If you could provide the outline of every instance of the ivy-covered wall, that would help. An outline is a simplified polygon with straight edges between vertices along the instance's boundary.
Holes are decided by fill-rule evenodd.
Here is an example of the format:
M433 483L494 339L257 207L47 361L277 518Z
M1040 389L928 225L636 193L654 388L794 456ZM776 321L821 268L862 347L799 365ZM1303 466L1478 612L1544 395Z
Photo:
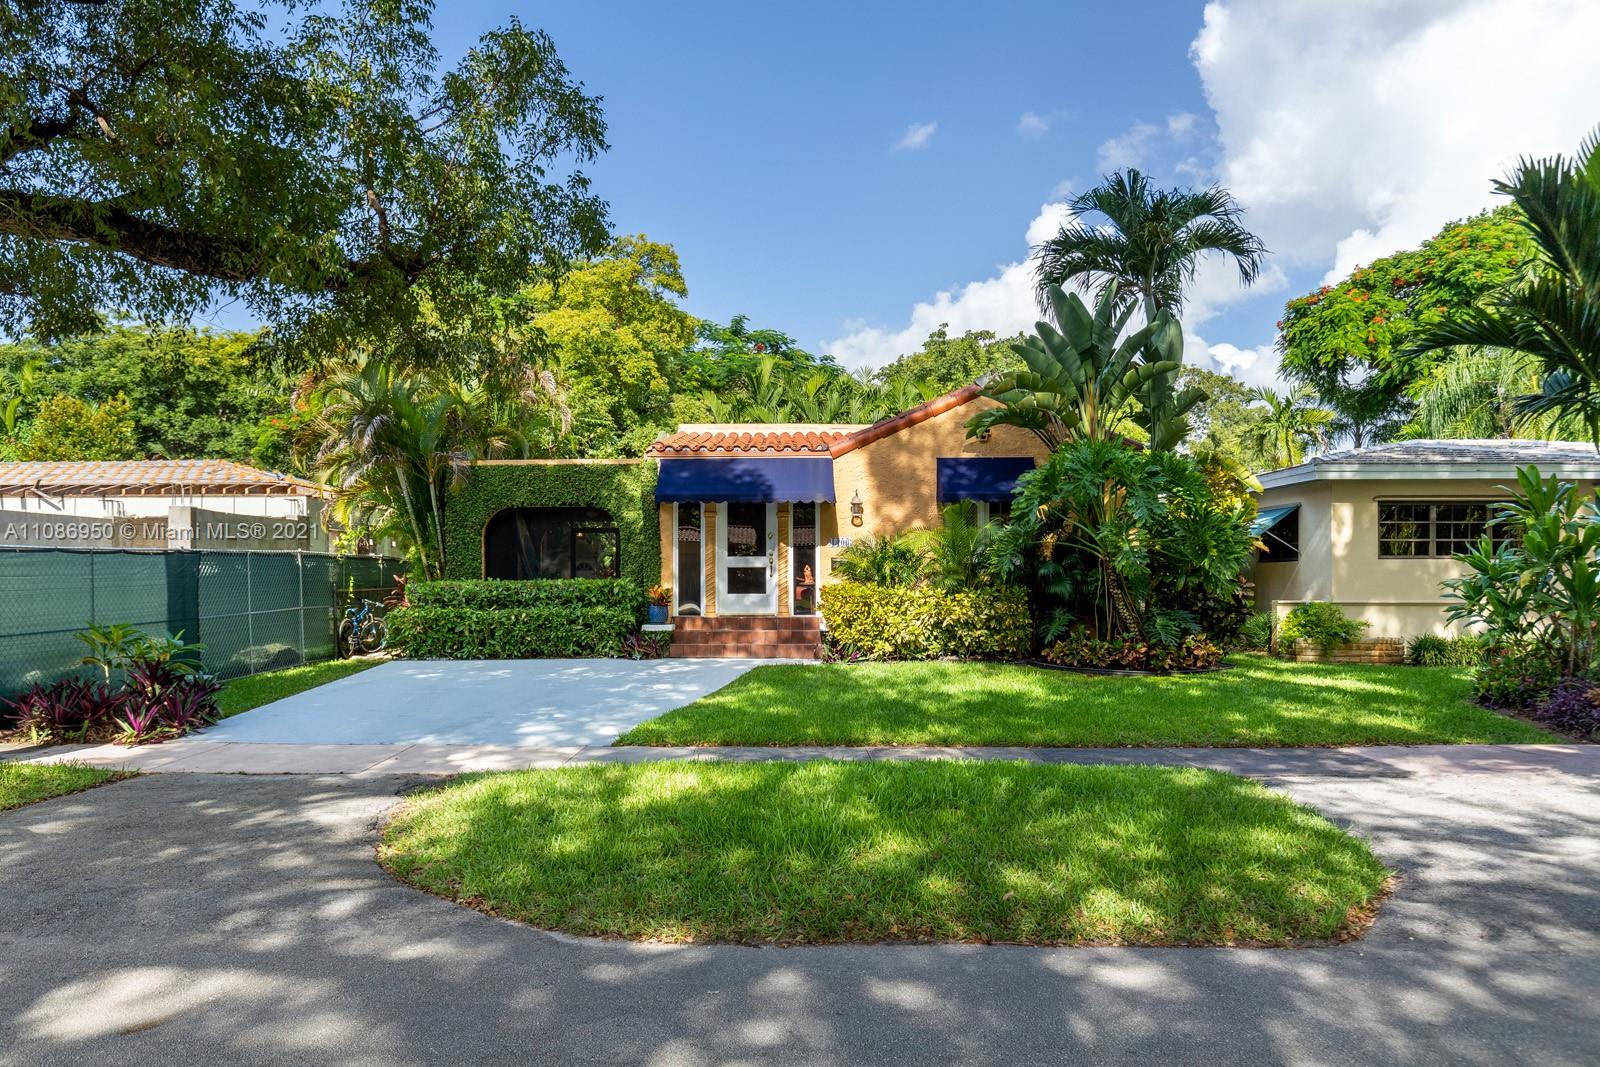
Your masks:
M619 529L622 575L647 588L660 581L660 541L655 498L658 465L651 459L625 463L585 461L546 463L508 463L475 465L465 486L445 501L446 578L475 579L483 576L482 536L487 523L497 512L513 507L599 507L609 512Z

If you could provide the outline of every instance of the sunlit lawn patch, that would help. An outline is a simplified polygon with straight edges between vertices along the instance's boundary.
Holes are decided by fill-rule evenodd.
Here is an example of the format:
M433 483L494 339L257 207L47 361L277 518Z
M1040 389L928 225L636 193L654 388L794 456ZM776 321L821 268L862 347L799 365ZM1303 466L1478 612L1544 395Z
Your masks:
M673 762L475 775L412 798L384 834L380 858L399 877L419 887L511 918L576 933L674 941L811 942L898 940L1007 941L1060 944L1281 943L1340 935L1371 910L1387 874L1367 847L1313 812L1244 779L1213 772L1142 767L1060 766L1013 763L817 763L718 764Z
M132 776L127 772L119 772L68 762L44 764L8 762L0 762L0 812L55 797L77 792L111 781Z
M623 745L757 745L1306 746L1380 744L1549 742L1552 736L1534 726L1471 704L1465 669L1293 663L1250 654L1234 658L1232 669L1217 673L1153 677L1091 676L1008 664L935 662L764 666L696 702L640 724L617 741Z

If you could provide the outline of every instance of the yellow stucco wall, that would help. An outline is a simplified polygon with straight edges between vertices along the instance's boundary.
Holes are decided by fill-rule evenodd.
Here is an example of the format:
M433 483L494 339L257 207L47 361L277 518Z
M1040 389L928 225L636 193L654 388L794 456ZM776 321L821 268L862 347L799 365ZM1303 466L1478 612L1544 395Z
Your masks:
M1253 570L1258 610L1271 610L1281 617L1298 601L1325 600L1339 604L1350 616L1370 622L1369 636L1405 638L1425 633L1453 634L1462 628L1446 621L1440 581L1462 575L1465 569L1451 558L1380 558L1378 554L1378 502L1444 502L1467 501L1498 502L1506 496L1500 488L1509 478L1476 480L1338 480L1311 482L1265 490L1258 501L1263 508L1300 503L1301 562L1297 563L1257 563ZM1592 493L1592 485L1580 482L1580 491Z
M937 495L937 459L956 457L996 457L1029 456L1042 463L1048 452L1034 435L1014 427L996 427L984 442L965 438L966 421L977 411L996 402L980 398L835 458L833 466L835 495L833 524L821 532L821 582L830 582L832 555L843 550L843 542L864 536L878 536L915 529L931 529L940 523ZM851 525L850 503L858 492L863 504L863 526Z

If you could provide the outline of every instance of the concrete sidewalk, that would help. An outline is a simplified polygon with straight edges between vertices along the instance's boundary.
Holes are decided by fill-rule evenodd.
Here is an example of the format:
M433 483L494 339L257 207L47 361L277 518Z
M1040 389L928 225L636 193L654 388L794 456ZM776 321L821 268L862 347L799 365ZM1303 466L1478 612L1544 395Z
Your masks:
M406 744L289 744L223 742L188 738L133 750L112 745L59 746L44 748L0 746L0 758L37 762L79 761L101 766L152 772L351 775L438 774L664 760L753 762L821 759L906 761L936 759L1025 760L1046 763L1114 763L1208 768L1259 778L1304 777L1409 777L1415 775L1551 772L1587 778L1600 777L1600 745L1449 745L1263 749L1232 748L821 747L549 747Z

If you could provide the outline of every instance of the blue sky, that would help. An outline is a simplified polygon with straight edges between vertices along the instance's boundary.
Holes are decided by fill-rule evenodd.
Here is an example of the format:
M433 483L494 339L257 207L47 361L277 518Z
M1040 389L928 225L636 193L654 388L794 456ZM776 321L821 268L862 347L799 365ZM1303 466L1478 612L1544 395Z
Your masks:
M1187 47L1200 27L1199 5L998 4L980 16L971 4L896 3L779 5L654 3L548 6L478 3L456 6L438 41L448 55L468 45L472 31L515 14L550 31L570 69L604 99L613 148L592 170L599 190L610 199L618 232L644 232L675 245L682 256L693 312L720 320L744 311L760 324L784 329L815 350L855 325L900 326L914 302L1023 256L1027 222L1064 182L1094 177L1097 147L1140 120L1207 111ZM920 148L896 148L910 127L937 124ZM1018 130L1025 112L1041 117L1042 123Z
M471 0L441 5L434 20L439 49L450 63L482 32L514 16L550 32L572 73L603 98L613 149L589 169L621 233L644 232L679 249L695 314L723 321L740 311L852 366L872 366L916 347L938 323L1016 333L1034 319L1027 249L1060 222L1060 200L1114 166L1137 164L1168 184L1226 183L1247 206L1247 221L1274 252L1262 281L1245 294L1224 263L1203 267L1186 311L1187 359L1259 384L1275 381L1274 326L1284 300L1373 258L1417 243L1449 221L1493 204L1488 183L1519 155L1570 151L1600 117L1600 71L1588 45L1600 37L1600 3L1586 0L1144 0L1138 3L874 3L790 5L634 2L536 6Z

